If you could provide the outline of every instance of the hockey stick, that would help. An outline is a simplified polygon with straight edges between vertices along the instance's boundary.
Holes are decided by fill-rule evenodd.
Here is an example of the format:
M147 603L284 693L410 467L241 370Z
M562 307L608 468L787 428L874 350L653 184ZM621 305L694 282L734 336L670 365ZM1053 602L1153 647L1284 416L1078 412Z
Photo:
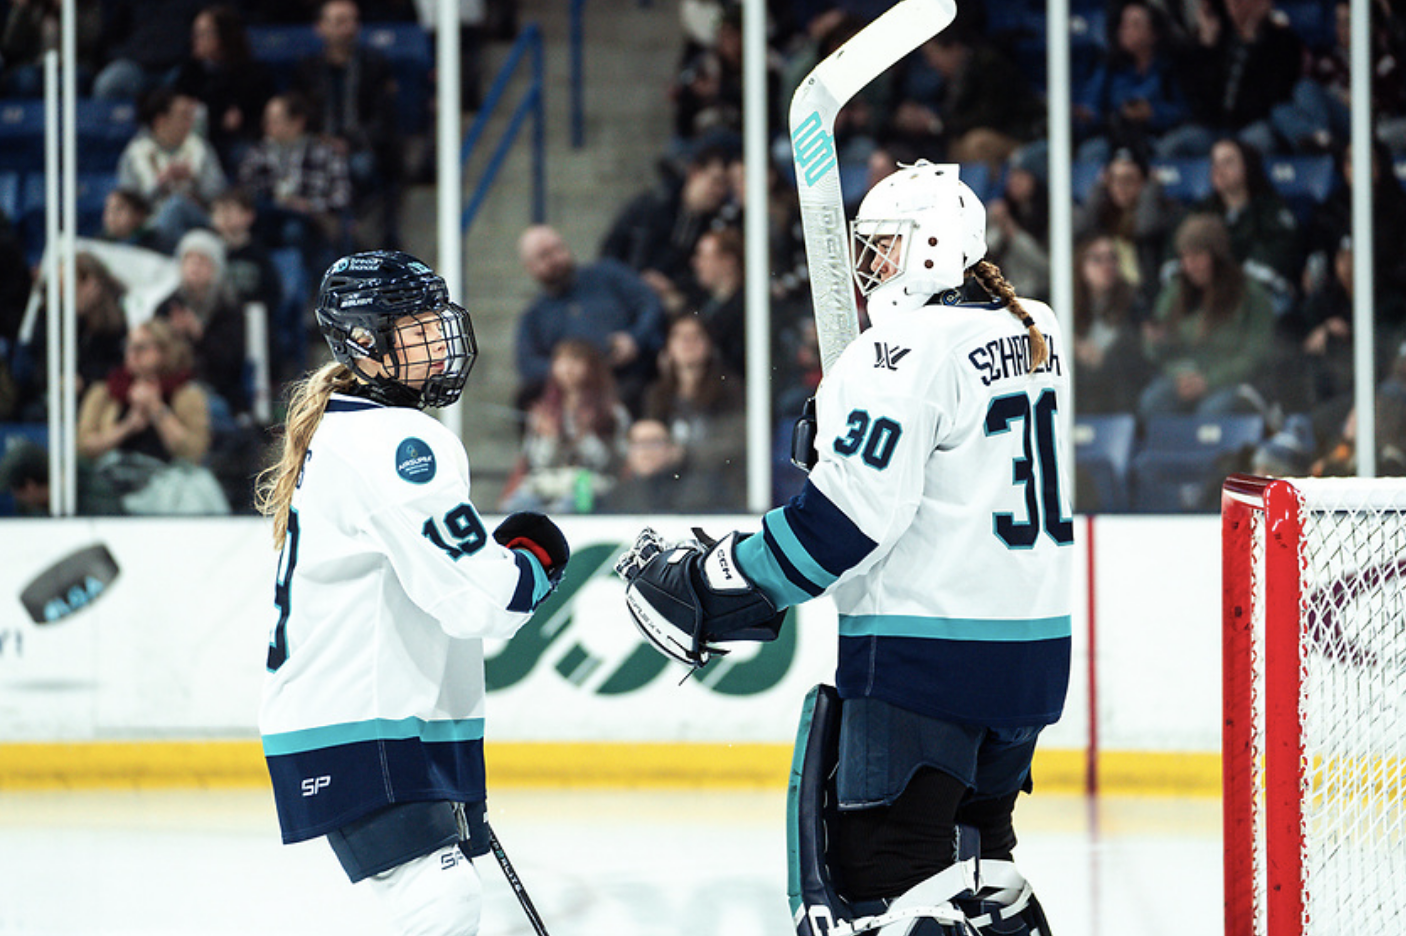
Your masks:
M901 0L814 67L793 95L788 115L804 240L823 373L858 335L858 312L850 272L850 251L833 132L836 114L857 92L928 39L945 29L956 16L955 0Z
M544 924L524 886L522 883L491 825L485 822L488 832L490 849L493 853L511 888L517 897L535 933L539 936L549 936Z

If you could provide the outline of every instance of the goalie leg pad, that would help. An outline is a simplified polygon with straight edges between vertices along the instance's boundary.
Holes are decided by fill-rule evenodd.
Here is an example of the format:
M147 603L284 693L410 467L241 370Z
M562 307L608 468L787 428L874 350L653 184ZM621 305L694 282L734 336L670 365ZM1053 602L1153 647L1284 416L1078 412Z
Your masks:
M838 760L838 742L841 704L836 688L822 684L814 687L805 698L793 754L787 801L788 895L798 936L829 936L854 917L854 910L839 894L832 881L826 855L827 838L826 829L827 816L832 819L837 808L834 787L834 774Z

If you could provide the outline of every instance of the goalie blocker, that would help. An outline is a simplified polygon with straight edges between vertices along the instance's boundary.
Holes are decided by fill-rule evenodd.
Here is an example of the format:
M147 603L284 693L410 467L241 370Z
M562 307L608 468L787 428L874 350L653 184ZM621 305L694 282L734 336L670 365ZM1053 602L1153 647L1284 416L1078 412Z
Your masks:
M1050 936L1050 928L1030 886L1011 861L980 858L980 833L968 824L957 826L955 862L891 901L852 903L841 895L840 885L832 878L827 849L839 807L835 778L838 766L841 700L834 686L816 685L805 698L793 756L787 802L788 894L797 936L848 936L867 932L882 936Z
M740 570L735 557L736 545L746 536L733 531L717 542L696 528L692 531L698 539L670 546L650 527L641 531L633 548L616 561L615 571L627 582L626 602L631 618L643 637L662 654L696 668L705 665L713 656L727 653L714 645L714 641L769 641L776 638L785 616Z

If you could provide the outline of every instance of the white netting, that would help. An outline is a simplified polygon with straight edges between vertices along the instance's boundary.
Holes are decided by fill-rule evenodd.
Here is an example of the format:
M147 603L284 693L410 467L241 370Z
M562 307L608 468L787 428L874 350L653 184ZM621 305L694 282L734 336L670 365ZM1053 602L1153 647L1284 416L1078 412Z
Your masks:
M1251 700L1252 721L1250 761L1256 800L1252 816L1254 840L1254 880L1253 893L1255 936L1266 936L1265 906L1263 897L1267 889L1267 868L1264 852L1265 837L1264 818L1264 767L1263 756L1265 749L1263 704L1265 687L1264 656L1265 622L1264 577L1265 553L1264 538L1265 520L1263 511L1254 511L1250 516L1251 557L1250 574L1252 635L1250 661L1253 678Z
M1314 936L1351 932L1358 936L1400 936L1406 932L1406 734L1406 485L1398 481L1294 481L1302 496L1304 525L1299 625L1302 644L1300 707L1305 757L1303 791L1304 933ZM1257 697L1262 698L1261 668L1256 665Z

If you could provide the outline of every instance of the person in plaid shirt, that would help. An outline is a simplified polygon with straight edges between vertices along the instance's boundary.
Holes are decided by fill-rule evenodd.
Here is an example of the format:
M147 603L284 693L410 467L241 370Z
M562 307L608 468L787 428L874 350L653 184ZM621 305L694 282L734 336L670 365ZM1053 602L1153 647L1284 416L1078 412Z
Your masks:
M264 110L264 139L247 152L239 167L239 184L253 195L259 207L259 217L267 226L264 239L272 246L295 246L303 250L305 263L310 270L327 265L319 261L334 245L341 246L345 239L345 218L351 202L351 186L346 158L339 150L309 133L307 100L295 92L272 96Z

